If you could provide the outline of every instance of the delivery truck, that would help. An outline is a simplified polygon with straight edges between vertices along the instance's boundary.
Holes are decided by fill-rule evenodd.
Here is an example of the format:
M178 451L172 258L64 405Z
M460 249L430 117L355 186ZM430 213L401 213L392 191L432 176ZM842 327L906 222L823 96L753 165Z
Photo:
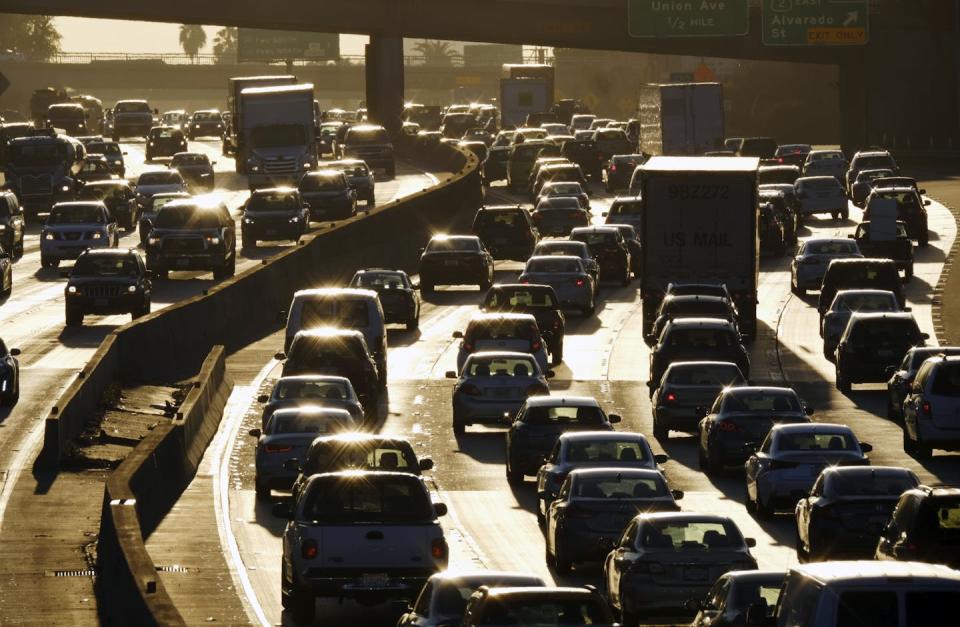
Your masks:
M222 153L226 156L236 156L236 173L243 173L246 160L245 148L242 135L236 131L242 126L243 112L241 108L241 102L240 95L244 88L265 87L296 84L297 78L291 75L278 75L274 76L263 76L233 77L228 79L227 109L230 121L223 139Z
M246 88L241 91L239 98L239 109L242 113L237 130L237 136L243 151L237 153L238 160L244 155L243 165L250 189L281 184L297 184L304 173L314 168L318 161L314 107L314 88L311 83L285 86Z
M641 292L645 335L649 332L665 293L670 283L696 283L725 284L738 309L741 334L755 337L757 294L759 270L757 170L760 162L755 158L725 157L672 157L657 156L650 159L638 169L641 196L644 200L641 229L643 258Z
M722 84L716 83L677 83L673 84L644 84L640 89L637 117L640 123L640 147L642 152L652 155L699 155L722 148L725 131Z
M549 112L554 104L554 68L548 65L538 64L503 64L500 85L500 123L502 128L517 128L523 126L529 114L535 114Z

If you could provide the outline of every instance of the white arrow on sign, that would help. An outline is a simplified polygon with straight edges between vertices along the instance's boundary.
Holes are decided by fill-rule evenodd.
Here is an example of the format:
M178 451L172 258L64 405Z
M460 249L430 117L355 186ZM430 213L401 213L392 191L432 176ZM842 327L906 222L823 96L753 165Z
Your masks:
M848 13L846 18L843 23L843 27L848 27L855 24L859 22L859 12L853 11Z

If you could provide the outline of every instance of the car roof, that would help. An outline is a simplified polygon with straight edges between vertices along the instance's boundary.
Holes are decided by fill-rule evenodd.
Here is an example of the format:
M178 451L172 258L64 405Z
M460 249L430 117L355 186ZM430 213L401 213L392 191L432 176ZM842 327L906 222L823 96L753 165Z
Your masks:
M471 585L477 584L482 585L483 581L494 580L504 582L508 581L523 582L538 582L542 585L546 585L543 579L536 574L515 571L495 570L470 570L450 569L431 575L431 581L455 581L467 583Z
M402 436L396 435L359 432L349 432L317 437L313 443L331 444L406 444L412 447L412 445L408 439Z
M725 515L688 512L646 512L638 514L636 518L642 521L667 521L690 522L728 522L733 523L732 519Z
M729 302L727 298L723 296L698 294L670 294L664 298L664 302L679 303L701 302L714 303L725 303Z
M527 262L538 260L561 260L582 261L583 258L575 255L536 255L528 258Z
M910 469L902 467L892 466L872 466L828 466L822 471L825 476L846 475L861 475L865 476L869 474L872 478L875 475L882 475L886 476L895 475L910 475L914 474Z
M328 298L337 296L348 297L352 297L362 299L378 299L377 291L361 288L335 287L324 287L320 288L311 288L299 290L294 293L294 300L312 298Z
M477 324L490 322L507 321L507 320L528 322L535 321L535 317L531 314L508 312L484 312L480 313L474 313L472 318L470 319L469 324Z
M824 181L828 180L832 181L836 181L835 177L828 175L818 175L816 176L802 176L797 179L797 183L809 181Z
M701 328L724 329L729 329L733 326L731 322L724 319L712 317L691 317L687 318L675 318L668 323L674 328Z
M758 171L762 172L777 171L799 171L799 167L795 165L779 164L777 165L766 165L758 167Z
M625 431L575 431L562 433L558 439L564 442L575 441L595 441L599 440L606 441L627 441L631 440L647 442L646 436L642 433Z
M319 328L305 329L297 332L295 337L305 337L317 339L332 338L347 338L347 337L364 339L363 332L352 329L346 329L331 327L321 327Z
M667 369L678 369L708 366L738 367L734 362L709 360L691 360L689 361L674 361L668 365Z
M596 593L586 588L572 587L547 587L543 588L529 587L498 587L487 587L487 594L494 597L541 598L550 599L558 597L583 597L591 599L599 599Z
M837 291L836 296L837 297L853 295L887 295L893 297L895 296L892 291L879 289L843 289Z
M602 477L614 475L634 478L657 479L665 479L661 471L649 468L610 466L605 467L583 467L573 469L570 473L570 477Z
M914 315L910 312L901 312L853 312L850 321L851 326L857 322L888 319L893 320L915 321Z
M297 382L325 382L350 383L349 379L343 376L331 375L291 375L281 377L276 383L288 382L292 381Z
M838 432L853 433L851 428L846 425L834 423L823 423L811 422L807 423L784 424L782 423L773 425L771 432L802 433L817 433L821 432L825 433Z
M352 420L352 417L347 410L340 408L336 408L318 405L297 405L299 406L285 407L275 410L272 415L272 418L277 417L302 415L319 416L325 415L333 417L347 418Z
M891 156L890 152L886 150L867 150L865 151L859 151L853 156L858 157L862 157L885 156Z
M490 289L528 290L533 289L541 291L551 291L553 290L552 286L543 284L527 283L498 283L493 285ZM579 259L581 258L577 257L575 258Z
M901 583L928 583L934 580L960 584L960 573L944 565L913 562L887 561L867 561L832 561L799 565L792 567L791 572L801 573L822 583L852 583L861 584L869 582L884 583L890 581Z
M92 248L82 252L83 256L123 257L132 256L138 256L139 254L137 250L129 248Z
M619 229L615 226L611 225L590 225L592 226L577 227L571 230L571 234L587 233L591 232L606 233L619 233Z
M839 243L841 242L846 243L850 242L849 238L831 237L815 237L802 240L801 239L801 243L805 244L814 243Z
M746 394L751 393L781 393L796 394L796 392L793 388L782 386L741 386L737 387L730 387L725 389L723 393L742 393Z
M431 237L431 241L453 240L462 241L468 240L471 241L479 241L479 237L474 235L435 235Z
M599 403L594 397L565 395L551 395L547 396L539 396L527 398L526 407L555 407L562 406L585 407L600 407ZM524 355L529 357L529 353Z
M777 579L782 580L787 574L785 570L748 570L744 571L739 570L735 571L729 571L722 576L732 580L736 583L741 582L754 582L772 580Z
M467 358L467 361L483 359L494 359L498 358L505 359L524 359L533 361L534 357L529 353L516 351L489 351L480 351L471 353Z
M887 258L869 257L863 257L859 258L845 258L835 259L831 261L830 266L838 265L839 266L859 264L868 265L872 264L887 265L893 266L896 263L891 259Z
M487 206L481 206L477 211L488 212L510 212L514 213L527 211L518 205L489 205Z
M112 179L106 180L90 181L84 184L84 188L97 187L130 187L129 181L125 179Z
M105 207L103 201L97 200L92 200L88 201L70 201L58 202L53 205L54 208L59 207L68 207L72 208L89 207Z

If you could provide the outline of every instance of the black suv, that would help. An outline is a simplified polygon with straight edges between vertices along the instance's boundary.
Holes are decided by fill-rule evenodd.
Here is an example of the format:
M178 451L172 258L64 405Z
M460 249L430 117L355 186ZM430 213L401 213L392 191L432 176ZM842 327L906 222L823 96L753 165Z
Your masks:
M136 200L135 193L128 181L124 180L103 180L99 181L92 181L83 186L78 194L78 200L100 200L106 205L112 218L116 221L120 227L128 231L133 229L139 222L140 207Z
M560 150L561 156L580 166L584 174L585 174L595 181L600 181L602 176L603 168L599 150L596 143L593 139L584 139L582 140L568 140L563 143Z
M529 212L518 206L492 206L479 208L473 220L472 232L477 235L494 258L521 261L526 261L530 256L539 239L539 232L534 226Z
M183 133L180 129L167 126L162 127L155 127L150 130L145 151L145 161L149 162L158 157L171 157L177 153L187 151L187 141Z
M24 235L25 223L23 215L23 211L15 194L11 191L0 190L0 227L0 245L15 258L22 258L24 247Z
M307 232L310 218L310 213L303 201L298 190L294 188L266 188L254 190L243 206L243 217L241 223L241 243L242 249L256 248L258 240L290 240L296 243L301 236Z
M735 324L720 318L702 317L704 318L680 318L668 322L650 353L650 381L660 382L666 369L672 362L689 361L725 361L735 363L745 377L749 377L750 363L748 352L744 346Z
M943 486L939 487L920 486L902 494L890 520L882 531L875 553L875 560L918 561L944 564L955 569L960 568L960 531L956 525L960 517L960 488Z
M106 158L111 171L121 177L125 177L125 162L124 157L125 153L117 142L109 141L98 139L85 144L87 154L101 154Z
M929 336L921 332L912 314L905 313L853 313L836 349L836 388L843 393L849 392L853 383L884 382L888 379L887 368L899 365L910 348L924 345Z
M475 236L452 235L448 236L434 236L422 251L419 266L422 293L432 292L436 284L456 285L461 284L478 284L481 290L488 290L493 283L494 269L494 260L479 238Z
M215 175L214 166L216 162L212 162L206 154L194 152L181 152L174 155L169 165L171 169L177 170L189 185L209 191L215 189Z
M346 132L342 142L338 142L340 150L339 159L353 158L363 160L371 168L383 168L389 178L394 178L396 170L393 145L385 128L379 125L363 124L350 127Z
M631 279L631 254L620 230L615 226L589 226L576 228L570 232L569 239L586 243L599 267L601 280L618 280L625 286L629 284Z
M892 259L869 258L854 258L852 259L835 259L831 261L824 275L818 305L821 324L824 315L831 305L837 292L842 289L873 289L888 290L894 293L901 307L905 307L905 293L896 263Z
M133 249L91 249L81 254L72 269L65 291L65 317L67 326L80 326L86 314L106 315L131 313L133 320L150 313L152 286L141 254Z
M908 235L912 239L917 240L919 246L927 246L929 241L928 218L926 207L930 205L930 200L924 200L915 188L882 188L873 190L866 200L863 221L871 220L871 205L882 199L896 201L898 214L897 220L904 221Z
M205 204L193 199L172 201L162 208L150 227L147 243L147 266L157 277L166 279L170 270L212 270L216 280L226 278L235 274L236 252L236 239L235 224L225 204Z
M644 163L646 157L642 154L621 154L612 156L606 170L606 192L613 193L628 189L634 172L636 168Z
M496 284L489 289L480 308L483 312L498 313L519 313L530 314L534 316L554 365L562 362L565 327L565 317L560 307L559 301L553 288L547 285L523 284Z

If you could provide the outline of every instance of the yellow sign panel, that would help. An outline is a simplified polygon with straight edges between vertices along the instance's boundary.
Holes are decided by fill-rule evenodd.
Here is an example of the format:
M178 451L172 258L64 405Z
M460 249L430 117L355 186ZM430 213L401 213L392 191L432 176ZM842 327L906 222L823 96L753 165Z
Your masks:
M867 43L867 32L865 28L840 28L818 27L812 27L807 29L807 42L810 44L824 44L841 45L845 44L860 45Z
M476 86L480 85L484 82L483 77L476 75L458 75L455 79L456 85L461 86Z

